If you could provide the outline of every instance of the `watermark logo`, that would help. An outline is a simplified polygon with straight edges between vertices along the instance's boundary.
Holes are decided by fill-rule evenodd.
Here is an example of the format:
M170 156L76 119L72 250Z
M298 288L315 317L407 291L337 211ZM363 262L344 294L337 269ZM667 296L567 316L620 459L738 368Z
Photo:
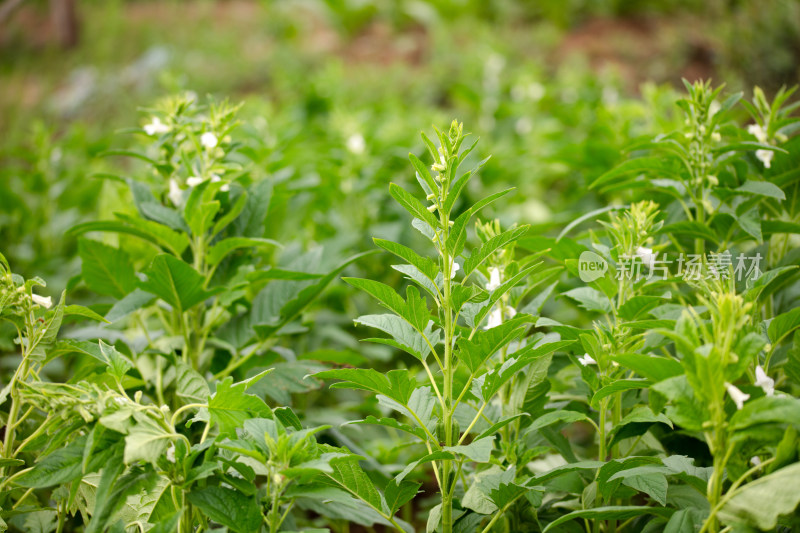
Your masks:
M579 276L582 281L588 283L594 281L603 276L607 271L609 267L605 259L597 253L588 250L581 253L578 263Z

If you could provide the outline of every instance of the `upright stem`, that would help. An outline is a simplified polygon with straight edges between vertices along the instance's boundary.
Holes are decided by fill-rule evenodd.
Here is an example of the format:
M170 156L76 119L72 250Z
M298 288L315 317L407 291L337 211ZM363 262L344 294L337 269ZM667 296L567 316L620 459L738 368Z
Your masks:
M453 438L453 370L452 357L453 331L451 300L451 277L452 261L446 246L449 226L449 214L440 209L440 218L442 229L442 236L440 245L443 262L443 276L444 290L442 306L444 317L444 323L443 388L445 443L446 447L454 445ZM442 533L452 533L453 526L452 505L453 491L451 485L456 480L451 475L452 466L451 461L444 460L442 466L442 475L440 488L442 493ZM442 194L442 204L444 201L444 194Z

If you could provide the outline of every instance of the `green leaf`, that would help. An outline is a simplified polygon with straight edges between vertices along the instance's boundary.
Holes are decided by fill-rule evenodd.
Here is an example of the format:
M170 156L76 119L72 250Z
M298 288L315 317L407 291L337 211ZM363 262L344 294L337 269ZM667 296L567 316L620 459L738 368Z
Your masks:
M614 393L626 390L639 389L647 388L652 383L648 380L638 380L633 379L629 380L618 380L598 390L591 398L591 406L596 409L600 406L600 400Z
M25 514L25 519L24 526L26 533L51 533L56 530L57 524L57 512L50 510L41 510L30 512Z
M236 199L232 207L222 216L217 219L211 231L211 237L215 236L238 218L243 211L249 196L246 191L243 191Z
M116 214L120 221L96 221L79 224L67 230L67 235L80 235L88 232L103 231L132 235L142 239L160 248L164 248L179 257L189 245L189 240L186 235L174 231L167 227L152 221Z
M663 156L651 156L647 157L641 157L625 161L613 169L604 173L593 181L589 187L593 189L619 181L619 178L627 177L631 174L637 174L647 172L653 172L665 176L673 176L678 177L671 170L671 166L666 163Z
M111 323L118 321L134 312L150 304L156 297L148 292L137 288L115 303L104 318Z
M476 330L474 336L470 339L466 337L459 338L457 356L470 371L474 375L482 368L487 359L515 339L523 335L526 329L525 323L532 320L531 316L522 315L516 317L488 330Z
M208 401L209 424L219 424L221 435L235 436L235 429L242 426L245 420L252 418L272 418L272 411L261 398L246 393L247 389L270 371L266 370L253 378L233 384L233 378L229 376L222 381L218 382L216 392Z
M363 339L367 341L376 342L390 345L407 352L421 361L425 361L430 352L430 348L423 335L400 317L390 314L368 315L362 316L355 320L355 323L378 329L392 336L394 341L387 339ZM426 335L432 343L438 341L438 335L434 338L431 330L427 330Z
M416 496L422 484L409 481L403 481L399 484L391 480L384 489L384 495L389 512L388 515L393 515L404 505Z
M609 298L599 291L590 287L579 287L563 293L563 295L575 300L580 306L589 311L605 313L611 313L612 307Z
M635 469L629 469L618 472L610 477L609 482L618 479L622 479L623 484L648 495L660 505L665 506L667 495L668 483L664 474L656 472L640 473Z
M121 299L136 287L137 279L127 253L117 248L95 241L87 239L79 239L78 246L82 264L82 277L89 288L96 293L112 296L117 299Z
M666 508L634 506L605 506L592 509L578 510L562 516L551 522L544 528L543 533L545 533L562 524L578 518L606 520L623 520L647 514L669 518L675 510Z
M416 329L420 331L426 327L429 320L429 313L423 301L409 299L408 303L392 288L385 284L372 280L356 278L342 278L345 282L369 294L379 301L384 307L394 312L405 320ZM420 302L424 310L419 306ZM409 296L413 293L409 292Z
M658 382L668 378L683 374L683 368L679 362L673 359L651 355L646 355L634 353L625 353L613 356L612 359L621 365L654 382Z
M268 267L267 269L249 273L246 277L248 281L255 282L271 280L282 280L303 281L317 279L323 277L323 274L300 272L276 268Z
M410 248L394 242L382 239L374 238L373 240L376 245L408 262L415 267L430 281L435 284L439 269L437 263L431 259L426 257L422 257Z
M626 301L618 310L618 315L626 320L634 320L646 312L651 310L665 302L666 298L662 296L644 295L638 295Z
M150 417L142 413L134 413L136 424L130 429L128 434L125 438L124 460L127 465L140 461L149 462L155 466L158 460L165 452L175 435L167 432L165 428Z
M662 423L667 425L673 427L672 423L667 416L661 413L655 414L648 406L637 406L631 412L626 415L613 427L609 433L608 438L610 442L609 447L613 446L620 440L643 434L655 423Z
M381 394L396 401L402 405L407 406L412 393L418 384L408 370L402 369L396 369L384 374L373 369L334 369L316 373L315 377L321 379L335 379L342 380L342 382L333 384L330 388L346 388L366 390Z
M109 321L91 309L87 307L80 305L67 305L64 309L64 316L80 316L99 322L110 323Z
M432 228L438 227L439 223L435 216L415 197L396 184L391 183L389 187L390 193L400 205L406 209L412 216L425 222Z
M664 235L685 235L694 238L699 238L707 240L715 244L718 244L718 237L708 226L699 222L687 220L666 225L656 233Z
M776 344L780 342L795 329L800 328L800 306L787 312L774 317L770 322L768 328L768 335L772 343Z
M414 167L418 176L426 183L431 192L438 189L437 185L425 164L413 153L409 153L409 159Z
M583 413L575 411L563 410L557 410L545 414L539 417L529 426L528 431L534 431L547 426L560 422L572 423L578 421L591 419Z
M195 403L205 403L208 399L210 395L210 391L207 380L190 366L180 361L175 365L176 375L176 394L182 400L184 404Z
M763 531L770 531L775 529L779 515L787 515L793 512L800 503L800 463L795 463L749 483L737 490L731 499L727 501L718 514L719 518L725 523L734 523L745 524Z
M785 200L785 193L777 186L772 183L763 181L746 180L743 185L736 189L736 191L769 197L779 200Z
M696 533L698 525L695 523L694 514L691 509L682 509L677 511L671 516L664 529L664 533Z
M359 456L350 456L345 458L332 461L332 472L326 472L322 474L338 486L365 503L387 519L390 515L388 507L383 496L358 463Z
M23 474L16 480L16 484L24 487L43 488L57 485L71 481L78 478L82 475L82 467L85 438L72 442L39 459L31 470Z
M605 465L605 463L601 461L578 461L580 462L569 463L555 467L544 473L539 474L530 479L527 485L530 486L541 485L550 480L572 472L584 470L595 470Z
M259 505L253 497L249 497L236 490L218 486L211 486L197 490L193 490L187 494L187 498L191 504L198 508L210 519L234 531L242 533L249 533L260 530L262 517Z
M466 241L466 227L472 216L483 208L514 190L515 189L512 188L493 194L479 201L457 217L450 229L450 233L446 243L446 247L449 253L454 257L460 255Z
M108 367L108 372L115 377L117 381L121 381L123 377L134 365L129 359L118 351L113 346L106 344L103 340L99 340L100 351Z
M401 483L417 466L435 461L455 460L455 456L450 452L438 450L426 455L419 459L408 464L393 480L396 483Z
M519 414L507 416L502 418L491 426L479 434L475 439L476 441L492 435L510 423L524 416L530 416L526 413L519 413Z
M315 283L305 287L280 307L280 317L276 323L270 323L262 326L257 323L253 326L262 341L268 338L279 331L293 320L322 293L325 288L350 264L375 252L364 252L350 257L341 263L333 270L320 279ZM257 312L254 308L253 313Z
M481 388L481 392L485 401L489 401L500 388L521 370L529 365L540 365L545 371L549 364L551 359L549 355L558 350L574 343L574 341L559 341L538 346L531 345L511 354L503 364L486 374L485 380Z
M208 291L203 288L205 280L193 267L174 257L166 254L162 254L155 257L145 273L148 281L140 282L140 288L159 297L181 313L202 302L222 290L221 286L218 290Z
M462 312L468 325L474 328L478 327L494 305L498 301L509 291L521 283L535 270L542 264L536 263L525 268L508 280L504 282L501 286L492 291L488 299L478 305L478 309L471 314L466 311Z
M465 279L490 256L495 252L520 238L529 230L530 226L526 225L502 233L493 237L483 244L469 256L464 263L463 272Z
M480 463L486 463L490 460L493 447L494 436L492 436L473 441L467 445L459 445L444 447L443 450L462 455L473 461Z
M160 476L151 470L136 468L130 470L120 477L124 466L120 460L112 460L103 469L96 492L96 499L91 520L85 531L89 533L97 533L105 530L111 525L116 523L115 518L117 511L123 506L130 495L150 489Z
M800 400L789 396L766 396L746 402L744 406L733 415L730 420L731 429L740 430L761 424L774 423L786 423L800 425Z
M506 469L502 469L496 465L475 475L473 481L468 488L462 500L462 505L467 508L481 514L491 514L497 511L499 507L495 500L502 498L502 494L496 494L494 499L491 494L498 491L501 486L512 484L516 475L516 469L513 467Z
M240 215L235 219L234 224L235 233L240 236L249 237L263 237L265 230L265 222L272 196L273 186L270 180L264 179L253 184L247 191L247 198L246 203Z
M425 432L421 428L412 426L401 422L394 418L382 417L379 419L371 415L362 420L350 422L352 424L368 424L379 425L390 428L406 432L417 437L423 441L427 441L428 440Z
M220 241L210 248L207 255L208 268L215 269L224 258L235 250L243 248L254 248L270 246L281 247L280 243L270 239L260 238L238 237L231 237Z

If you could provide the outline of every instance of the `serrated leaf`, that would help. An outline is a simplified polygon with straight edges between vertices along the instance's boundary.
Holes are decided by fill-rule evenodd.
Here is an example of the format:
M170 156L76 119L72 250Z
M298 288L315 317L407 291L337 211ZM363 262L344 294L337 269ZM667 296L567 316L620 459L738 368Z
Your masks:
M590 287L578 287L562 294L577 302L580 306L589 311L605 313L611 313L612 307L609 298L599 291Z
M130 429L128 434L125 438L124 460L126 464L131 464L141 460L156 465L158 460L165 452L174 436L150 417L145 414L135 413L134 417L136 424Z
M527 328L522 325L533 320L531 316L520 315L486 331L477 330L471 339L464 337L460 338L457 343L459 349L456 354L459 359L470 371L474 375L482 368L487 359L515 339L522 335Z
M176 376L175 380L176 384L176 395L183 400L184 404L193 403L205 403L208 399L210 395L210 391L207 380L190 366L182 362L176 363Z
M203 289L205 278L189 265L170 255L162 254L155 257L150 265L144 272L147 277L147 281L139 281L139 287L144 290L159 297L181 313L202 302L222 290L222 287L212 291Z
M422 257L410 248L394 242L382 239L374 238L373 241L376 245L404 260L415 267L429 280L435 284L439 269L437 263L431 259L426 257Z
M416 380L406 369L396 369L384 374L372 369L332 369L314 374L318 379L337 379L343 381L330 386L333 388L351 388L371 391L383 395L396 401L406 407L417 384Z
M262 522L262 517L259 505L253 497L249 497L236 490L217 486L212 486L193 490L187 494L188 501L200 510L213 521L227 527L231 530L242 533L249 533L259 530Z
M236 428L241 427L245 420L255 417L268 418L272 416L272 411L261 398L246 393L246 391L253 383L252 379L240 382L233 383L233 378L229 376L222 381L218 382L215 394L208 401L209 424L219 424L221 435L235 436ZM265 372L255 378L263 377Z
M413 217L423 221L433 228L438 227L438 222L435 216L424 207L422 203L415 197L396 184L391 183L389 187L390 193L400 205L406 209Z
M526 225L502 233L491 238L484 243L467 258L463 266L463 275L466 278L490 256L495 252L522 237L528 230L531 227Z
M389 517L389 510L384 497L376 487L372 481L366 474L358 463L358 456L350 456L343 459L339 459L331 463L332 468L332 472L327 472L322 475L337 485L365 503L384 517Z

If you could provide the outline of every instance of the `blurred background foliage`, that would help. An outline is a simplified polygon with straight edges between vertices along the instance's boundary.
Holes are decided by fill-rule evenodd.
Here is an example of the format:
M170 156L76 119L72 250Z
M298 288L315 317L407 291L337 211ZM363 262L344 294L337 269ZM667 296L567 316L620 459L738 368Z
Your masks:
M466 196L471 199L509 185L519 190L503 209L490 213L504 224L531 223L539 234L553 236L579 214L629 198L587 190L587 184L626 157L621 150L638 136L674 130L680 122L674 103L681 78L725 80L729 91L764 87L768 94L797 82L800 72L800 3L788 0L692 0L584 1L377 0L165 1L76 0L77 43L65 48L48 1L25 0L0 24L0 243L16 272L48 279L48 293L58 294L80 271L76 239L64 235L71 225L135 210L126 187L108 176L143 178L144 165L134 159L104 155L105 151L136 147L139 141L121 130L148 122L144 108L173 93L192 92L202 101L229 99L244 102L237 139L253 179L271 179L275 185L266 236L306 250L323 243L333 257L371 248L370 235L413 242L414 233L386 192L389 182L410 183L413 178L407 152L423 153L417 131L458 117L481 141L475 160L493 156ZM400 280L385 258L364 263L367 277ZM356 311L342 309L341 286L328 298L349 319Z

